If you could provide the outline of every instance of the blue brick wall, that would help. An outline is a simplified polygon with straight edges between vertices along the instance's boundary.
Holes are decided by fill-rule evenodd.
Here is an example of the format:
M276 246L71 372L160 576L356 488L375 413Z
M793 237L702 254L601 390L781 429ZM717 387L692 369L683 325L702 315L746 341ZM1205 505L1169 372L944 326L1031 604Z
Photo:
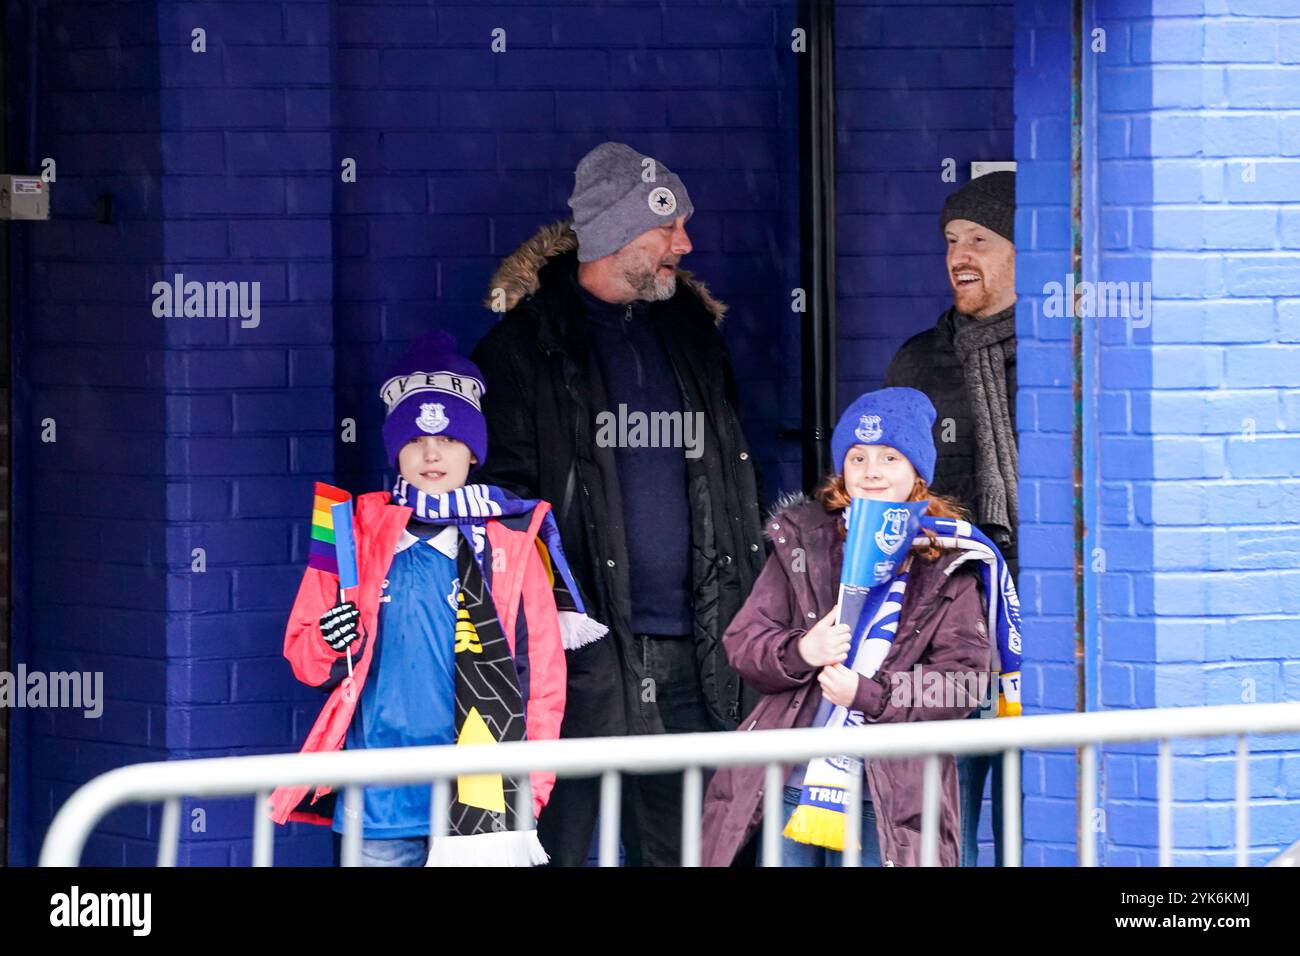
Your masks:
M697 207L691 265L733 307L725 327L740 373L752 436L774 491L798 485L797 449L774 436L798 421L797 323L786 313L797 280L796 64L788 46L794 3L694 3L653 8L567 3L460 7L342 3L46 4L38 155L59 161L55 220L34 227L29 307L14 315L28 346L32 440L16 451L33 488L29 668L103 670L107 703L98 721L63 711L27 712L12 784L23 789L14 863L31 858L54 810L83 780L124 762L297 747L315 715L318 698L297 685L278 654L285 616L304 560L304 504L313 478L336 479L363 492L384 478L374 394L383 362L420 331L436 323L455 331L468 349L493 319L479 304L491 267L541 223L565 215L573 165L592 144L616 137L661 157L686 178ZM1300 17L1283 4L1227 0L1203 16L1202 3L1096 1L1088 15L1107 30L1108 46L1089 66L1100 96L1089 123L1098 194L1091 273L1110 281L1150 281L1157 304L1148 328L1109 319L1088 326L1086 512L1105 570L1088 571L1090 707L1187 705L1300 697L1300 563L1289 543L1300 523L1300 286L1296 286L1298 128L1294 108ZM839 22L842 400L875 384L902 340L930 324L949 299L935 223L940 204L960 184L973 158L1019 161L1022 592L1028 713L1073 710L1077 693L1069 323L1043 313L1044 287L1069 271L1069 6L1054 1L842 4ZM1175 767L1177 862L1222 863L1231 860L1231 741L1179 745ZM1155 751L1149 746L1109 748L1103 756L1104 860L1114 864L1154 861ZM1025 753L1025 864L1073 862L1075 773L1073 752ZM1300 828L1300 745L1294 738L1253 741L1252 852L1257 861L1292 840ZM262 324L152 317L151 282L178 271L190 278L259 281ZM249 801L191 801L185 807L181 863L247 863L252 809ZM146 863L153 857L159 813L130 807L110 816L87 845L87 862ZM277 840L279 862L325 862L328 837L319 828L293 827ZM95 196L112 192L118 221L93 223ZM958 159L959 183L942 183L942 158ZM189 51L190 29L207 30L208 52ZM508 30L506 54L488 49L494 27ZM58 442L40 442L37 422L52 417ZM358 441L339 441L340 420L355 418ZM338 179L343 157L356 158L359 179ZM193 548L204 548L207 570L191 570Z
M620 140L663 161L685 180L697 212L687 226L695 249L685 262L730 309L723 330L737 368L746 425L770 493L799 487L798 445L778 440L776 430L800 424L798 327L789 292L798 285L797 62L788 39L796 21L794 2L707 2L650 7L599 3L435 5L427 7L339 2L332 110L337 154L358 160L356 184L335 183L336 331L342 361L337 390L340 412L362 423L362 441L339 449L339 475L350 486L373 489L383 480L376 383L386 362L420 332L435 324L454 332L467 352L499 316L481 306L495 264L545 223L568 217L574 166L587 151L604 140ZM491 52L492 30L505 30L506 52Z
M114 767L142 760L297 749L320 704L316 693L297 685L279 653L284 623L304 561L303 524L313 478L331 478L334 465L334 353L329 6L323 3L114 5L54 3L43 8L40 155L59 162L52 221L34 225L30 308L15 315L30 342L31 418L57 421L57 443L32 442L25 455L35 489L29 668L103 670L106 702L99 721L61 710L33 714L25 756L15 754L15 784L26 788L28 810L13 861L32 860L53 812L82 781ZM154 318L151 284L177 273L194 280L258 281L262 313L255 329L217 318ZM246 799L234 818L198 804L186 808L179 862L232 862L248 849L253 807ZM149 863L155 851L160 813L136 808L111 815L88 842L84 861L97 864ZM289 833L277 841L282 863L328 860L322 833ZM116 223L93 223L96 195L113 193ZM207 52L191 51L191 29L207 32ZM204 549L205 571L191 570L196 548Z
M480 305L493 266L540 225L566 215L574 164L601 140L621 139L664 160L688 182L697 211L689 228L696 248L688 263L731 308L723 329L737 364L748 429L772 494L799 484L798 445L777 440L776 429L799 425L798 329L788 310L798 270L797 61L789 47L795 4L722 2L649 9L595 3L440 5L335 2L141 4L119 10L73 3L49 3L40 53L53 79L42 88L41 154L59 158L55 220L34 227L33 307L20 317L31 340L32 415L57 419L60 442L27 448L42 532L32 556L33 667L102 666L109 702L99 723L34 714L27 757L14 758L29 809L16 862L34 855L54 809L91 775L134 760L296 750L319 710L319 696L296 684L280 653L284 623L305 559L306 508L313 479L333 480L359 493L384 486L377 380L389 358L430 326L450 328L468 351L496 317ZM246 329L236 320L152 317L152 283L178 272L190 279L260 283L261 324ZM253 808L247 801L186 801L179 863L247 863ZM109 818L87 845L87 863L149 863L157 841L158 810L126 810ZM301 824L277 834L277 862L322 863L330 858L327 833ZM95 196L113 192L118 225L91 225ZM506 28L507 52L490 52L493 28ZM344 158L357 161L356 183L340 181ZM206 53L191 51L193 29L206 30ZM356 442L339 440L346 418L356 421ZM203 548L206 571L192 571L194 549Z
M1069 322L1043 315L1043 287L1050 281L1062 282L1070 267L1070 183L1069 179L1070 37L1069 5L1048 0L1020 0L1015 5L1014 69L1015 103L1014 159L1018 162L1016 236L1018 371L1017 417L1020 439L1020 592L1026 637L1022 692L1026 714L1074 711L1078 692L1074 619L1072 447L1071 348ZM1023 759L1025 866L1073 864L1076 805L1074 751L1030 751Z
M1104 707L1176 706L1300 700L1300 674L1295 663L1300 627L1300 567L1294 546L1300 496L1300 408L1295 401L1300 354L1293 320L1299 260L1294 226L1300 197L1300 143L1286 110L1295 108L1300 68L1300 6L1243 0L1209 4L1126 3L1098 0L1094 20L1108 33L1108 50L1095 59L1099 91L1097 159L1102 279L1149 282L1154 303L1148 323L1103 318L1096 321L1101 395L1099 543L1106 555L1100 610L1101 697ZM1175 749L1175 863L1230 866L1234 858L1232 741L1179 743ZM1114 863L1153 862L1156 764L1153 747L1109 754L1104 793L1107 818L1106 859ZM1296 742L1293 737L1251 740L1251 859L1261 863L1300 836Z
M313 2L276 4L160 4L161 112L166 238L163 277L181 272L187 279L260 282L261 316L256 326L218 318L162 320L167 334L167 424L168 521L165 557L168 574L167 662L170 699L164 718L167 747L174 758L297 750L319 708L320 695L297 684L280 654L285 620L305 562L306 514L313 480L333 480L340 427L334 401L335 369L349 358L335 349L333 188L339 174L332 121L332 4ZM184 865L247 862L251 847L252 800L186 800L179 860ZM328 837L318 828L298 824L276 834L278 863L328 862ZM207 30L207 53L190 50L191 30ZM192 571L193 554L202 548L207 570Z
M88 719L82 709L16 710L12 773L11 864L30 863L53 813L80 783L114 766L165 757L166 670L164 613L168 607L167 576L161 561L167 529L164 477L165 332L148 311L150 268L162 257L161 156L158 146L159 64L154 13L145 5L112 11L99 4L53 3L41 7L41 107L33 156L56 160L52 221L9 226L16 248L30 241L31 262L21 282L27 298L13 313L14 340L26 344L16 366L25 371L13 412L24 419L15 425L15 473L31 491L31 500L13 502L34 526L28 548L20 544L14 556L27 583L22 596L30 632L15 637L12 670L102 672L102 716ZM110 815L86 849L88 863L129 863L156 835L157 814L135 808ZM15 167L26 166L27 134L17 128L26 110L14 110L9 131ZM114 194L115 222L95 223L95 197L104 191ZM41 440L46 419L56 428L54 442ZM25 51L12 47L15 63L26 64Z
M1085 279L1149 283L1154 300L1149 322L1106 315L1084 323L1084 509L1087 520L1088 707L1109 709L1295 699L1296 574L1293 548L1295 452L1293 329L1288 319L1294 261L1287 182L1296 150L1286 139L1285 84L1295 77L1284 40L1297 24L1283 9L1229 3L1202 17L1202 4L1099 2L1088 11L1088 26L1106 30L1106 50L1086 57L1085 80L1097 94L1085 119L1084 178L1097 184L1083 224ZM1041 135L1041 125L1068 115L1069 24L1055 4L1017 4L1017 158L1021 160L1019 230L1034 229L1032 249L1018 243L1021 369L1023 596L1032 662L1025 670L1031 709L1070 709L1076 690L1073 580L1068 559L1071 521L1069 320L1044 315L1044 287L1068 273L1068 142ZM1175 746L1175 863L1221 865L1233 862L1231 740L1180 743ZM1105 749L1102 761L1102 860L1117 865L1155 863L1155 748L1141 745ZM1075 839L1072 754L1030 754L1026 764L1026 863L1071 861ZM1251 858L1260 863L1296 838L1294 738L1252 740Z
M1010 3L941 3L918 0L842 0L836 4L836 66L839 403L841 410L863 391L881 386L890 358L907 338L930 327L951 303L939 217L945 196L969 180L970 161L1012 159L1012 7ZM954 160L956 181L944 182L944 160Z

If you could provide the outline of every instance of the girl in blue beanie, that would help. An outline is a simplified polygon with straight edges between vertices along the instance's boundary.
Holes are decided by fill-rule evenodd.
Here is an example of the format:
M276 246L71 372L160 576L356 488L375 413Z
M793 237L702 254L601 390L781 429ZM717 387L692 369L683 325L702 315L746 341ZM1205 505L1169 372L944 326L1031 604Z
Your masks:
M763 696L738 731L811 726L823 698L847 714L848 725L965 718L978 706L999 665L997 641L989 636L1014 615L1015 668L1018 672L1019 612L998 597L1005 568L995 548L966 522L954 501L929 492L936 455L932 432L936 412L925 394L909 388L889 388L863 394L841 416L831 440L835 471L810 500L802 496L783 502L764 529L775 546L749 598L722 638L730 664ZM921 528L872 621L871 635L885 634L893 643L874 672L849 659L850 627L838 622L836 601L844 553L846 509L854 497L894 502L928 501ZM924 757L863 761L841 756L839 763L864 776L861 811L862 865L919 865ZM758 828L765 770L760 767L721 768L712 778L704 804L703 854L706 865L730 865ZM943 866L958 866L960 829L958 784L953 756L941 757L938 861ZM843 836L837 839L800 832L782 838L781 864L802 866L839 865ZM813 803L849 813L844 791L828 795L826 787L803 787L806 765L786 765L783 824L788 824L799 806ZM981 583L987 593L988 611L981 604ZM1018 710L1018 673L1013 690Z

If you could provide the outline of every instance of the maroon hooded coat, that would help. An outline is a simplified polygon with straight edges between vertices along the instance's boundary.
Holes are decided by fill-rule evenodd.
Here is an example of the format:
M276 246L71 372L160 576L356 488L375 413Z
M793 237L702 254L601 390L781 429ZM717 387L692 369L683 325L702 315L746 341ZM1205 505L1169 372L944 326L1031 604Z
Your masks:
M797 640L835 605L844 546L836 528L841 512L829 513L818 503L801 497L768 520L765 531L775 545L749 598L722 637L729 663L763 697L735 732L810 726L821 699L818 672L801 658ZM921 665L924 672L990 672L993 668L992 650L981 602L978 577L969 565L950 568L958 552L948 551L932 562L914 555L896 638L875 676L861 679L853 708L862 710L867 724L964 718L979 704L954 685L955 697L945 693L945 700L966 701L958 707L900 706L891 700L891 676ZM924 757L867 761L868 786L875 810L883 865L919 865ZM764 773L762 766L721 768L713 777L704 798L702 864L727 867L761 822ZM942 866L959 865L959 803L955 759L947 754L941 758L939 861Z

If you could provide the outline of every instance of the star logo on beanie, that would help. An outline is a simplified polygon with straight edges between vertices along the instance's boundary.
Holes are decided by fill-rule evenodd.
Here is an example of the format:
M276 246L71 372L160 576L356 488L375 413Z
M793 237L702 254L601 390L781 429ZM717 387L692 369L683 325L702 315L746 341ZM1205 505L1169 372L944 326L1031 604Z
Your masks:
M861 442L869 444L878 442L883 434L881 419L879 415L863 414L860 419L859 424L854 433Z
M438 434L447 428L451 420L445 415L445 406L440 403L425 403L420 406L421 414L416 418L415 423L422 430L430 434Z
M666 217L673 215L677 208L677 201L675 196L669 188L660 186L651 191L647 199L649 207L657 215Z

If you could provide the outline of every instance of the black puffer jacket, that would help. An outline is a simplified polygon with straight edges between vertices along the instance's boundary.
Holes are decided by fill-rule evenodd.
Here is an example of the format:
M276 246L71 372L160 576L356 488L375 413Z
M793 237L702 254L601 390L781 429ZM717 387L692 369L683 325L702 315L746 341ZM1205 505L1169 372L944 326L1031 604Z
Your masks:
M954 497L972 512L977 497L975 481L975 446L978 439L965 386L964 369L953 343L956 309L951 307L940 316L935 327L912 337L901 346L889 365L885 379L886 387L910 387L924 392L936 407L937 415L933 430L937 456L932 488L936 493ZM1006 364L1007 390L1013 429L1016 423L1016 365L1014 358ZM1011 543L1001 549L1014 578L1018 579L1018 529L1012 529Z
M611 627L606 638L568 653L568 695L563 737L663 732L657 705L643 683L647 676L631 627L631 599L623 511L613 449L599 447L594 439L594 413L605 406L603 385L583 335L582 306L571 278L577 266L576 238L567 221L546 226L503 261L490 282L487 305L507 312L471 354L487 380L483 408L489 426L488 462L472 478L552 502L567 556L592 616ZM725 661L720 637L748 595L765 559L755 463L741 429L732 367L717 324L725 310L700 283L681 271L675 297L649 306L649 321L657 324L683 394L683 410L704 412L705 430L700 458L686 460L691 523L694 634L704 696L717 729L732 729L757 699Z

